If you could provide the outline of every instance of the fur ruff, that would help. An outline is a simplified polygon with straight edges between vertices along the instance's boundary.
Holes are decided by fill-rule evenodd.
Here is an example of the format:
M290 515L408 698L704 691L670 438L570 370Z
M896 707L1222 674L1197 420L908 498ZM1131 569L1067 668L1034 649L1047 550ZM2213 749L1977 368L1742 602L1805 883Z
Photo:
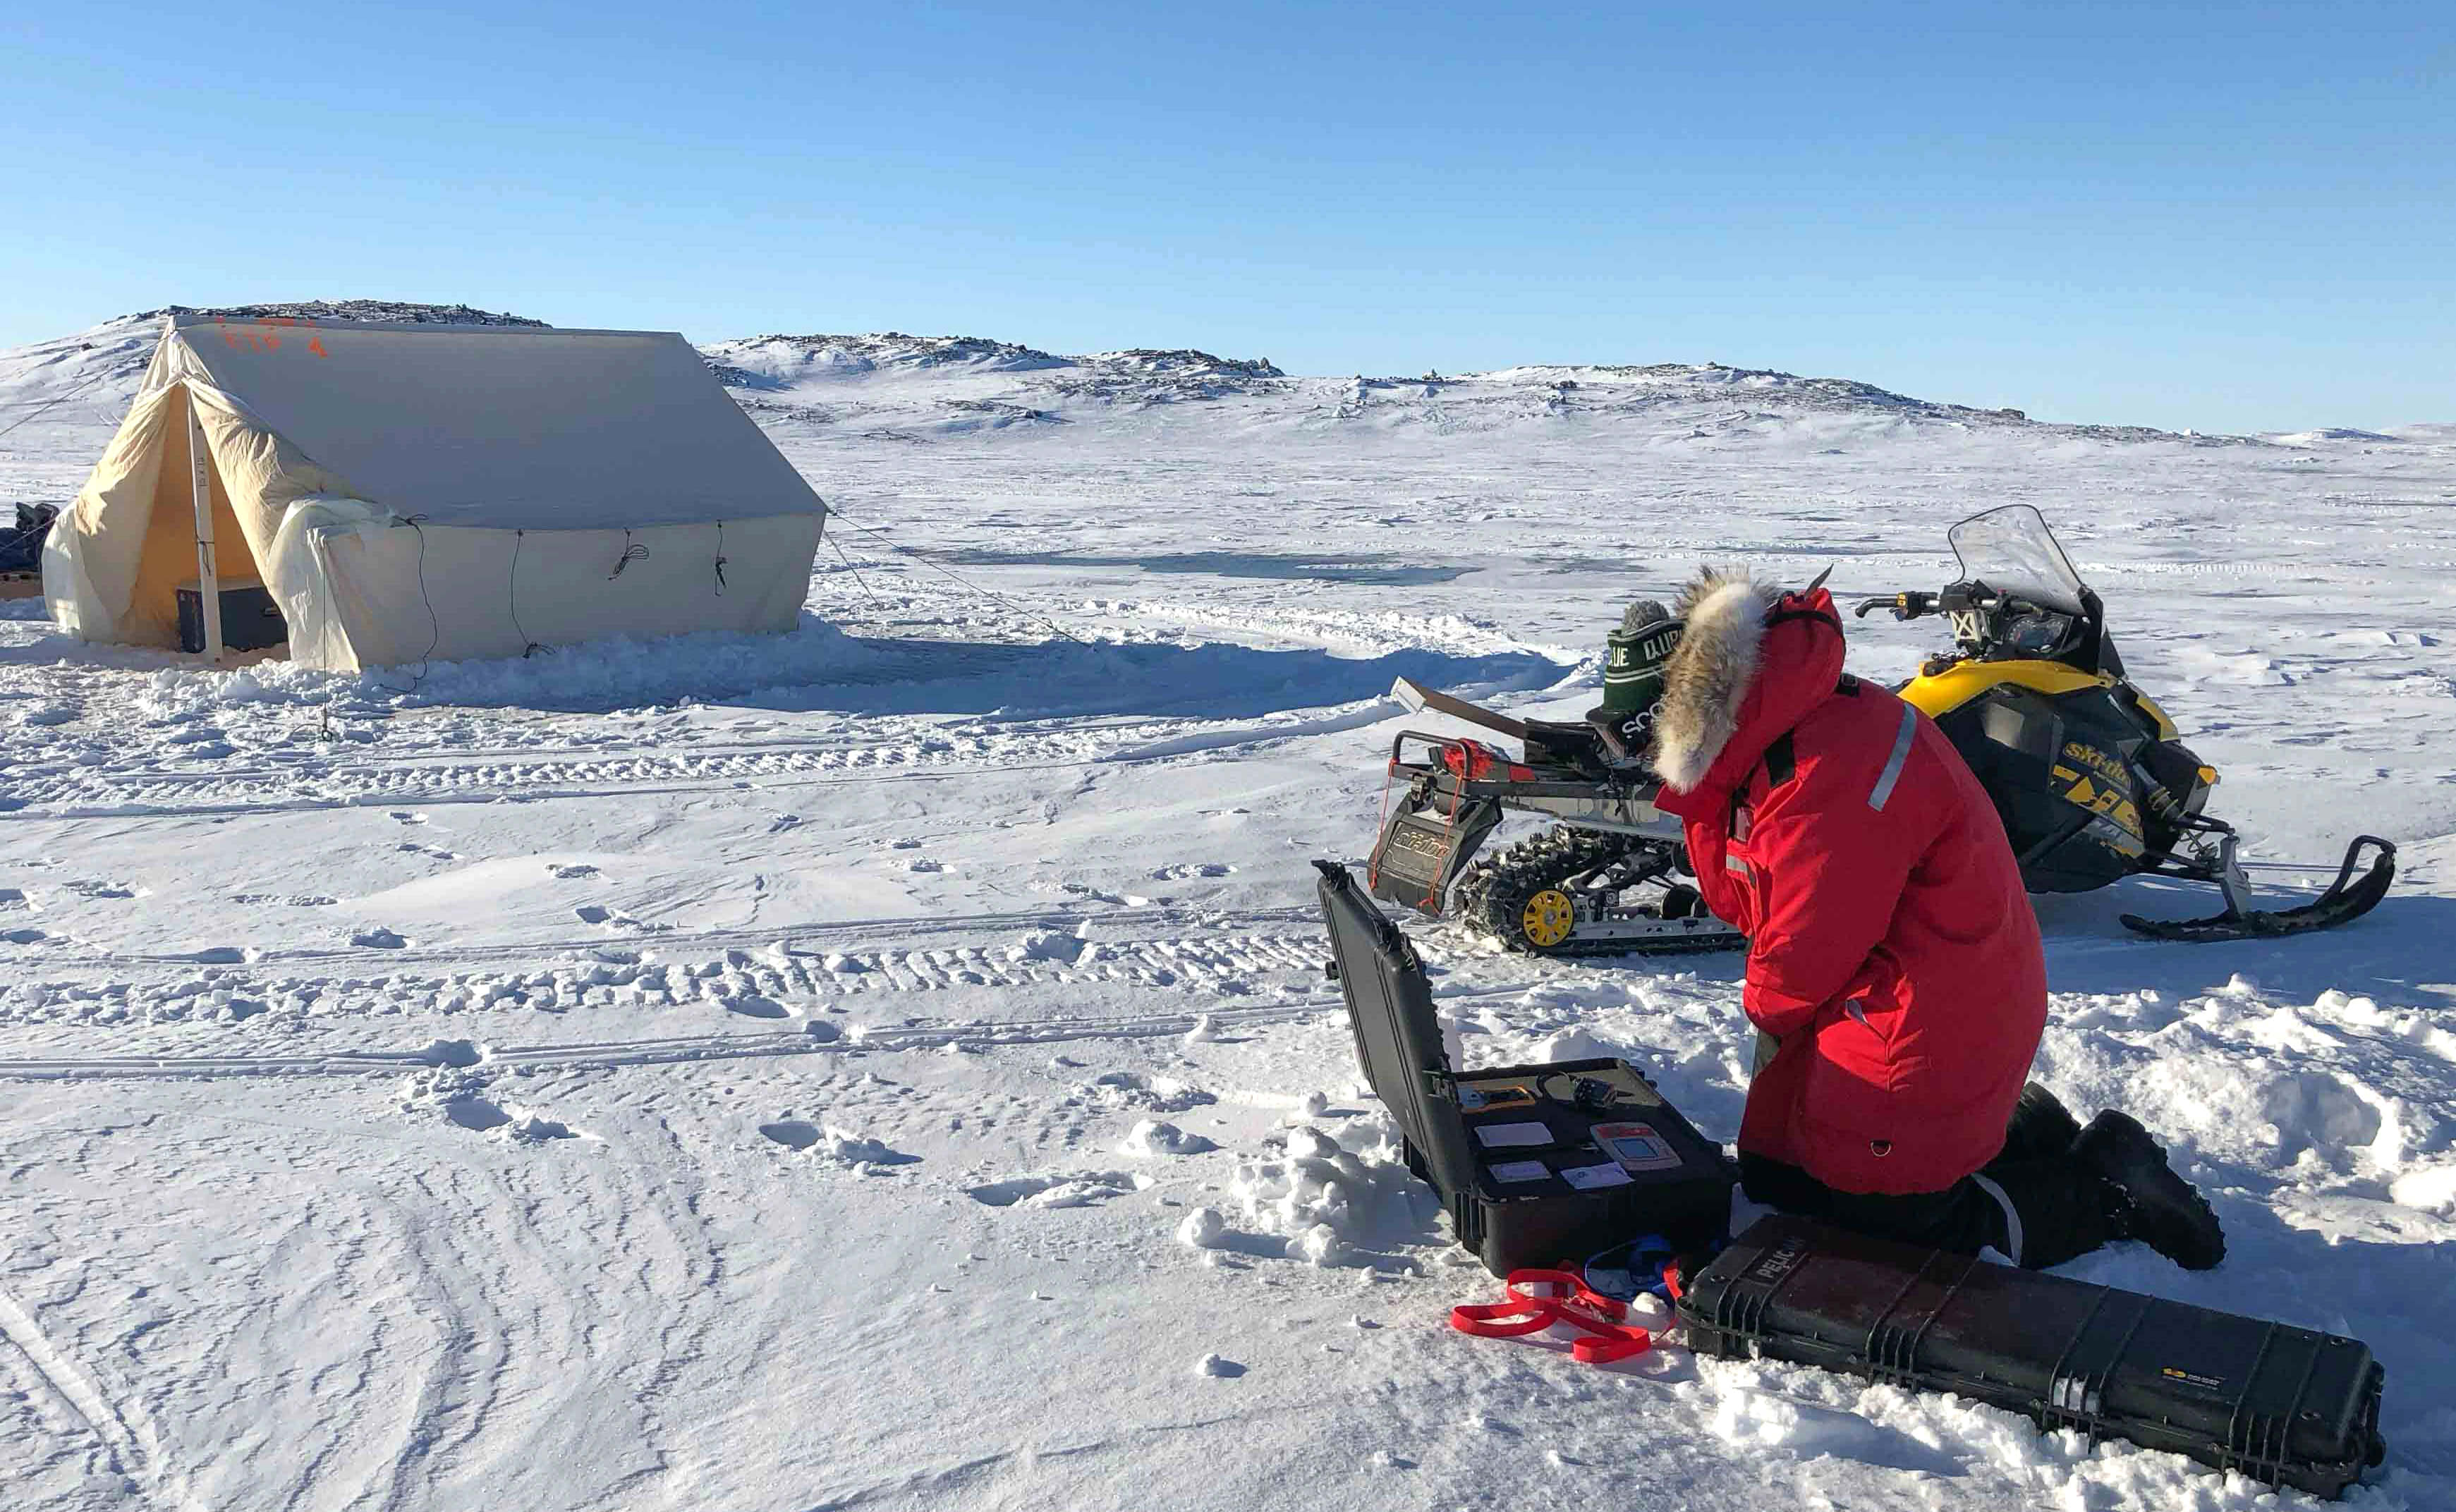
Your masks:
M1757 673L1768 613L1779 598L1779 588L1754 580L1744 571L1727 572L1708 566L1684 591L1676 609L1686 622L1681 639L1666 664L1664 692L1654 729L1653 769L1675 791L1688 792L1700 785L1737 729L1738 714Z

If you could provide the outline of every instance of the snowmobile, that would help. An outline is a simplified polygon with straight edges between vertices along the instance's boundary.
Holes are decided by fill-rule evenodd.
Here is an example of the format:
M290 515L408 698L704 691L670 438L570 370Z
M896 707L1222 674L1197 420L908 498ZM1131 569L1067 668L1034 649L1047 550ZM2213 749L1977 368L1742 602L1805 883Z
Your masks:
M2123 913L2124 926L2157 939L2198 941L2276 937L2335 927L2375 908L2393 880L2396 847L2367 833L2349 842L2331 886L2301 906L2270 912L2253 908L2234 828L2201 811L2219 774L2187 748L2167 713L2130 682L2106 626L2102 602L2082 581L2036 507L2016 503L1973 516L1948 532L1961 576L1939 592L1902 592L1858 603L1856 616L1887 608L1898 622L1941 614L1954 636L1954 651L1931 659L1897 693L1933 718L1977 774L2002 819L2031 893L2088 891L2138 873L2212 884L2220 889L2224 911L2196 920L2158 920Z
M2154 938L2191 941L2277 937L2337 926L2371 910L2393 881L2395 846L2371 834L2350 842L2332 885L2304 905L2270 912L2253 908L2233 828L2201 811L2219 775L2183 746L2172 719L2127 680L2097 594L2085 586L2035 507L2012 504L1964 521L1950 532L1961 577L1939 592L1908 591L1859 602L1857 616L1887 608L1901 622L1941 614L1955 635L1955 651L1932 659L1895 692L1935 719L1996 803L2030 892L2085 891L2140 873L2218 886L2224 911L2194 921L2120 916L2127 928ZM1392 693L1412 709L1437 711L1522 741L1521 760L1477 741L1405 730L1393 743L1384 823L1369 861L1368 882L1377 896L1438 918L1451 912L1512 949L1547 955L1730 949L1745 942L1704 909L1687 864L1680 823L1651 805L1660 784L1596 725L1514 720L1402 680ZM1554 827L1481 863L1473 859L1507 809L1549 815Z

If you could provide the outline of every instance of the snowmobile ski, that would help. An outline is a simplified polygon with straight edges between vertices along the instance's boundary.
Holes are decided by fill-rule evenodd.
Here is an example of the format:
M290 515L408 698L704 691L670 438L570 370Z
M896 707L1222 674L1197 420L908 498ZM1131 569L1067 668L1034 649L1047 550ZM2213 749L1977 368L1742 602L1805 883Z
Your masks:
M2243 906L2248 891L2235 858L2235 835L2223 836L2220 885L2227 905L2225 912L2196 920L2157 920L2128 913L2119 916L2123 926L2153 939L2195 943L2284 937L2336 927L2365 914L2384 898L2395 875L2395 844L2376 836L2361 835L2349 844L2335 879L2320 895L2302 905L2280 910L2258 910ZM2365 847L2379 851L2358 880L2356 876Z

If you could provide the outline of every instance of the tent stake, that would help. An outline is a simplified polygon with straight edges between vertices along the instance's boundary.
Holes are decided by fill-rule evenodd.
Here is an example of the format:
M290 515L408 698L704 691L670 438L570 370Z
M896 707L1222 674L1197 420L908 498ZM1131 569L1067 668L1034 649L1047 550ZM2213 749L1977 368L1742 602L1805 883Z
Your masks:
M186 397L196 544L198 557L200 603L207 655L215 665L222 664L225 655L215 559L212 503L210 459L192 387Z

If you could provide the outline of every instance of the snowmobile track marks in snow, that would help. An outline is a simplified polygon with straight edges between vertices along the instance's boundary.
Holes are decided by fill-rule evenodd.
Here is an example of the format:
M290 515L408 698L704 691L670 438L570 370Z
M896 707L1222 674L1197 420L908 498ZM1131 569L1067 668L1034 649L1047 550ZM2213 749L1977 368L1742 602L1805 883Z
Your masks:
M1154 763L1369 724L1383 714L1376 705L1296 722L1154 720L1136 723L1176 730L1164 738L1145 741L1136 726L1102 727L1074 753L1050 757L1048 738L1010 732L954 740L926 731L898 744L752 743L608 750L568 746L477 753L445 746L323 764L303 758L237 767L214 762L190 771L161 770L152 750L142 765L25 764L14 776L1 818L23 822L106 817L153 818L326 810L376 805L565 801L726 790L745 787L772 789Z
M158 1494L167 1490L158 1483L158 1441L151 1423L140 1416L133 1423L99 1381L54 1343L33 1316L9 1290L0 1286L0 1337L31 1375L33 1383L54 1398L88 1427L101 1444L109 1469ZM160 1495L158 1499L183 1509L195 1504L184 1495Z
M1038 1045L1099 1039L1122 1040L1181 1037L1206 1019L1218 1029L1299 1021L1341 1010L1341 1000L1334 994L1242 1007L1218 1007L1186 1012L1007 1021L919 1021L890 1027L858 1027L834 1038L799 1032L758 1032L489 1048L481 1064L491 1069L607 1070L695 1061L856 1052ZM161 1055L38 1057L0 1060L0 1079L43 1080L206 1079L268 1076L360 1076L453 1065L432 1049L410 1052L346 1052L296 1055ZM1522 994L1528 983L1440 992L1444 1002Z
M768 950L783 941L797 958L829 954L846 946L870 945L882 960L937 947L892 948L901 941L973 933L1044 932L1073 939L1083 949L1105 942L1073 931L1136 926L1199 932L1139 937L1150 944L1195 944L1250 937L1265 926L1313 923L1302 907L1225 909L1157 902L1096 911L1074 911L1062 907L967 914L900 915L707 930L674 930L659 935L652 947L667 965L680 965L673 951ZM384 965L397 969L414 963L450 965L550 959L560 954L591 962L639 957L639 951L615 947L604 933L470 947L409 947L387 954ZM215 948L196 951L119 953L51 964L53 970L116 971L133 964L229 966L244 958L235 950ZM247 964L323 961L365 965L364 951L337 947L265 950ZM1052 967L1065 964L1054 958L1031 957ZM993 947L976 944L966 948L990 954ZM1321 951L1317 943L1310 963L1318 967ZM1287 938L1320 938L1318 930ZM1079 960L1083 950L1075 950L1065 959ZM1115 944L1137 943L1131 935Z

